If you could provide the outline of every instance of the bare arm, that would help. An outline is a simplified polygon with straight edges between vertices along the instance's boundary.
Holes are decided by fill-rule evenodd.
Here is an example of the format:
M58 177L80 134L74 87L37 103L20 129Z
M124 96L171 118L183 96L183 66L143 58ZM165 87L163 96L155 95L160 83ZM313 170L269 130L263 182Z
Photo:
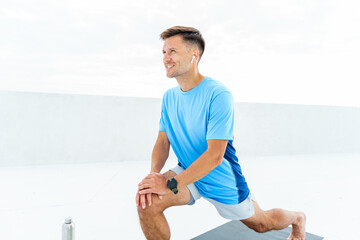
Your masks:
M208 140L208 149L195 161L185 170L179 174L174 177L178 183L178 188L188 185L202 178L212 171L216 167L221 164L226 148L227 144L227 140ZM140 194L155 193L161 195L171 193L171 189L167 188L166 181L162 175L156 173L152 173L147 176L139 185Z
M178 187L186 186L204 177L219 165L222 163L228 140L208 140L208 149L195 161L185 170L179 174L175 178L178 183Z
M158 137L154 146L152 154L151 167L151 171L149 172L154 172L159 173L163 167L169 155L170 143L167 137L166 132L159 131Z
M153 148L151 164L151 173L160 173L160 172L169 156L170 143L165 132L159 131L158 137L155 144L154 148ZM138 191L136 195L136 202L137 206L141 206L144 209L146 206L146 200L147 202L150 207L152 202L151 197L151 192L142 194ZM161 200L162 196L158 195Z

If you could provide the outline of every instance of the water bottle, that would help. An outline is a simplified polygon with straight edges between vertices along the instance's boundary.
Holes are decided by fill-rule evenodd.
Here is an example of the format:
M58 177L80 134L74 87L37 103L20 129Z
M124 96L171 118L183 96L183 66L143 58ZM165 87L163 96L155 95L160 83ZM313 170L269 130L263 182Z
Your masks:
M75 238L75 233L74 235L75 227L75 226L73 222L72 223L72 218L66 218L64 224L62 226L62 240L74 240Z

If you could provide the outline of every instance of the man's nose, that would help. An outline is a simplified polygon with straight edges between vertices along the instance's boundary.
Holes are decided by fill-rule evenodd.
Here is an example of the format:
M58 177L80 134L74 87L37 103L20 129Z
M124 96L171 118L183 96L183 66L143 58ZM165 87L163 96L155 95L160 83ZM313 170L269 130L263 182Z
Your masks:
M165 63L170 61L171 59L170 55L166 53L163 55L163 60Z

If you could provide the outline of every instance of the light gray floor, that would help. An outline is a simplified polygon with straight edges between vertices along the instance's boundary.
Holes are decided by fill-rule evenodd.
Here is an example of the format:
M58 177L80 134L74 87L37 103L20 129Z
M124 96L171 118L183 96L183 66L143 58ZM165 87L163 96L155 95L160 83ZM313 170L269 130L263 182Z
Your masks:
M85 164L57 165L22 167L0 167L0 238L10 240L34 239L38 240L61 239L61 226L64 219L69 216L73 217L76 227L76 240L144 239L138 223L134 198L137 184L148 171L149 162L133 162ZM306 211L308 220L307 231L324 237L328 240L358 239L357 228L360 223L359 215L360 211L360 196L358 192L360 180L360 155L286 156L262 157L254 158L244 157L240 158L243 171L262 209L277 207L293 210ZM173 240L189 239L227 222L219 216L214 208L206 200L201 199L193 206L178 207L165 211L172 230ZM170 167L176 162L172 159L165 168Z

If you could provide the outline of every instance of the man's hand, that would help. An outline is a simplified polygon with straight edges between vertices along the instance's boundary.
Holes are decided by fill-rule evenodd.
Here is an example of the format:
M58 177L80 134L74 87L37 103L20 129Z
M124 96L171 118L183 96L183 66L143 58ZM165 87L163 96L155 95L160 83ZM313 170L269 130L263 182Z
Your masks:
M147 199L149 207L150 207L152 202L151 201L151 195L153 194L149 193L151 194L144 194L140 195L139 192L138 190L136 196L136 203L138 208L141 204L141 206L144 210L146 207L146 199Z
M138 186L139 193L140 195L145 194L153 193L162 196L171 193L171 191L167 186L167 180L162 174L158 173L151 173L140 182Z
M150 207L152 203L152 193L145 193L143 194L139 192L145 188L142 188L140 189L141 184L142 183L145 181L149 180L147 178L151 175L150 173L147 177L142 180L142 181L143 182L139 183L139 188L136 195L136 204L139 208L140 205L144 210L146 207L146 201L148 202L148 206ZM159 198L160 200L162 199L162 195L156 194Z

